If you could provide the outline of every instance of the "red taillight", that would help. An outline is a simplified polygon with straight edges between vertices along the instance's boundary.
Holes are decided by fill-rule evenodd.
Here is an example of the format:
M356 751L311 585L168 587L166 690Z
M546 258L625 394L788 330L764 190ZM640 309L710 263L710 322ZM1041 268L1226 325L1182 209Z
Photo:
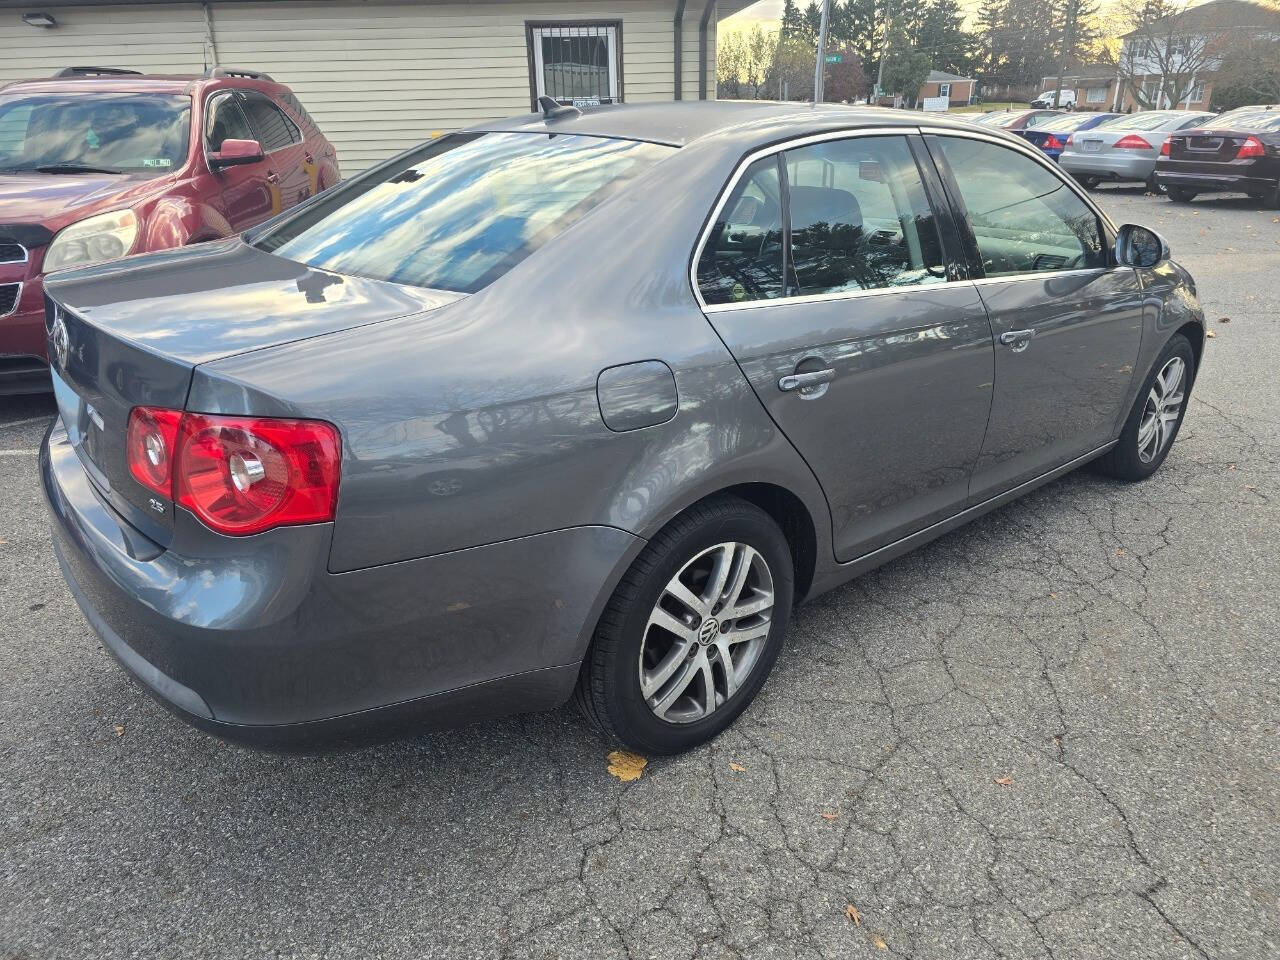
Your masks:
M1123 137L1113 145L1113 149L1140 149L1144 150L1151 149L1151 144L1145 139L1135 134L1131 134Z
M171 498L172 482L172 468L179 426L182 416L182 412L163 408L137 407L132 410L128 421L126 439L127 461L131 475L141 485L167 498Z
M1064 148L1071 148L1074 144L1074 135L1072 134L1067 137Z
M1160 156L1170 156L1170 148L1171 138L1166 138L1162 143L1160 150Z
M1244 159L1261 157L1265 156L1265 147L1256 136L1249 136L1241 146L1238 151L1236 159Z
M1049 134L1043 145L1043 149L1048 150L1062 150L1064 146L1063 142L1058 139L1055 135Z
M204 524L221 533L246 536L279 526L329 521L334 518L339 481L341 448L337 432L331 424L315 421L211 415L152 408L135 408L129 419L128 454L131 473L145 487L172 499L195 514ZM158 443L162 444L163 457L152 456Z

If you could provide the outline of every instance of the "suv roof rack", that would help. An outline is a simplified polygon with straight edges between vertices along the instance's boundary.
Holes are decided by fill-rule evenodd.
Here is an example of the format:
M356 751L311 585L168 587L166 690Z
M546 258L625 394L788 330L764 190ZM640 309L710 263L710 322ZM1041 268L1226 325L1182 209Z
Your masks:
M111 67L79 66L69 66L55 73L54 78L64 78L94 76L114 76L118 75L141 76L143 72L136 70Z
M209 69L205 72L205 78L237 77L260 80L268 82L274 82L273 78L265 72L244 68L216 66Z

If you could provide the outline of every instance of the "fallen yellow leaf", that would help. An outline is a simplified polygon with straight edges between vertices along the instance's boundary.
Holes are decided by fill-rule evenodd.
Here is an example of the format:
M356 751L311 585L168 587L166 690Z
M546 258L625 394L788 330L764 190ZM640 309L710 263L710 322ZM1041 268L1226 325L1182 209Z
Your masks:
M644 768L648 762L647 757L627 751L613 751L608 756L609 763L608 772L622 782L629 782L639 779Z
M747 768L745 766L735 762L731 762L729 765L731 770L738 773L745 772Z
M845 911L846 917L856 926L861 926L861 916L855 905L851 904L848 904Z
M113 731L118 738L124 736L126 729L123 724L115 724L113 727Z
M841 812L838 811L834 812L821 812L821 817L829 821L833 821L839 818Z
M872 936L872 941L877 950L887 951L888 947L886 943L880 935L876 934Z
M1007 787L1012 785L1013 781L1011 777L1007 776L1003 776L994 778L994 782L999 785Z
M1216 338L1217 334L1211 330L1206 331L1206 338Z

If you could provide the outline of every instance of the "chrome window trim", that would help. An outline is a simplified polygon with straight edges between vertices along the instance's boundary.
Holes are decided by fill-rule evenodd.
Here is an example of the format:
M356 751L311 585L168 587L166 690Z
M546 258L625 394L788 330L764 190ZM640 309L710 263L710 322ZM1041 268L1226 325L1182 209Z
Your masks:
M740 161L719 196L701 232L690 263L689 278L695 300L705 314L787 304L802 304L922 290L954 284L1016 281L1026 279L1041 279L1110 270L1116 265L1060 271L1030 272L997 277L956 280L948 279L936 284L889 287L709 305L702 296L697 277L697 268L705 246L720 214L748 168L758 160L809 144L869 136L895 136L926 135L947 136L984 141L1019 152L1051 172L1073 192L1114 234L1117 229L1114 223L1075 182L1047 159L1039 149L1022 140L983 131L901 125L888 125L834 130L791 138L751 152Z
M20 305L24 285L22 281L0 284L0 288L12 286L16 286L16 292L13 307L8 311L4 313L0 313L0 319L8 317L16 313Z
M29 262L30 256L28 248L24 245L15 241L9 241L5 240L5 245L10 245L15 246L22 251L23 255L21 259L13 260L0 260L0 264L24 264Z

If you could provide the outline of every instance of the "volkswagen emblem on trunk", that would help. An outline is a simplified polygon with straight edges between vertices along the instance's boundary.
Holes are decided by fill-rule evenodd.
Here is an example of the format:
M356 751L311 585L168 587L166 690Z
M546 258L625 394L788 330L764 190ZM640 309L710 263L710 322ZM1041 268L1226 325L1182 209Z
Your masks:
M58 311L55 316L54 324L51 334L51 339L58 365L64 369L66 368L69 352L69 336L62 313Z

